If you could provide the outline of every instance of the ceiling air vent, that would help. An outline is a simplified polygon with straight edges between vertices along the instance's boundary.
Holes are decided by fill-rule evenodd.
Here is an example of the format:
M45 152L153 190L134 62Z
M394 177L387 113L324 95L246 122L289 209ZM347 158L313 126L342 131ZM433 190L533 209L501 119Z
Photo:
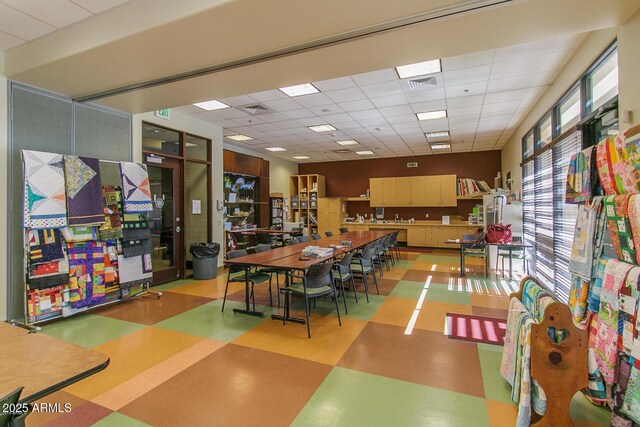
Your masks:
M260 104L252 104L250 105L243 106L238 108L252 115L257 115L266 114L271 112L271 110L265 106Z
M347 149L339 149L335 150L332 150L332 152L339 154L344 154L351 153L351 150Z
M437 86L436 78L433 76L419 79L409 80L408 84L410 89L414 90L415 89L421 88L425 88L429 86L433 86L433 87Z

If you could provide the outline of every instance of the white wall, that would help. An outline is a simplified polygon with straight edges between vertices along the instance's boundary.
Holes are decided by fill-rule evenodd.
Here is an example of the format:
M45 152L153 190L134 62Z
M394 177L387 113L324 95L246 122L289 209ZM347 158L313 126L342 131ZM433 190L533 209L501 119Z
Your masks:
M619 87L623 89L619 94L619 112L621 113L625 110L631 111L631 121L626 123L621 123L621 129L625 129L636 124L640 123L640 85L638 82L638 78L640 67L640 11L638 11L624 24L619 27L618 36Z
M7 240L6 236L8 211L7 212L8 180L7 172L8 168L7 162L8 154L8 98L7 94L8 84L7 80L4 76L4 54L0 51L0 172L0 231L0 255L0 286L0 321L6 320L7 312L7 296L8 290L7 285L8 279L7 275L8 271L7 260Z

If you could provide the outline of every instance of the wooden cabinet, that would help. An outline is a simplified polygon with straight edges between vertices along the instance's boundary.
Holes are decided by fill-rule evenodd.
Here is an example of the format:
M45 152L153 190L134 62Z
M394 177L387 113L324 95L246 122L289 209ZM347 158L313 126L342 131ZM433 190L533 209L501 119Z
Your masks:
M410 178L411 197L410 206L427 206L427 195L426 176L415 176Z
M383 178L383 202L382 206L400 206L399 204L397 190L397 178Z
M407 228L407 246L416 247L422 247L427 246L425 238L426 234L425 233L427 227L416 226L412 226Z
M370 192L370 206L375 207L380 207L384 206L383 203L383 182L384 178L370 178L369 182Z
M458 227L448 226L443 226L441 227L436 227L437 241L436 247L447 247L454 248L444 242L447 240L453 239L453 240L461 238L462 236Z
M318 233L322 235L327 231L331 231L335 235L339 234L339 230L342 226L342 221L346 214L345 213L344 204L345 202L343 198L319 198L318 201L318 218L317 216Z
M440 176L425 176L425 187L426 191L425 200L425 206L429 206L431 207L436 206L440 206L441 195L440 188Z
M456 175L440 175L440 206L457 206L457 180Z
M456 175L434 175L430 176L396 177L382 178L370 178L370 206L375 207L453 207L457 206L456 186L457 182Z
M387 206L415 206L412 202L412 192L411 187L412 181L412 177L399 177L395 179L395 195L396 197L394 205L387 204Z

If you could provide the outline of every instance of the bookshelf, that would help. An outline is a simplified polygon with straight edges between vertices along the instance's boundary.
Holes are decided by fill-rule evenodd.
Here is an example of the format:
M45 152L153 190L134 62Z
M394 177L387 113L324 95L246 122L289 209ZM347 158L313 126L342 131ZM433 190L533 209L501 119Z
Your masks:
M307 227L309 236L318 231L317 221L318 213L318 199L325 197L325 177L321 175L313 174L307 175L294 175L290 177L290 193L291 197L290 204L290 221L295 222L301 222Z

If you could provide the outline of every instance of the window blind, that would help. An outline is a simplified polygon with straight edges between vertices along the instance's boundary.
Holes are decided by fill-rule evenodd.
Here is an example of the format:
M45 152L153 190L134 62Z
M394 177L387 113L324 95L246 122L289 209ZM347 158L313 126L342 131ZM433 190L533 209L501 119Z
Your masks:
M535 259L536 261L535 232L535 227L534 223L535 213L535 208L534 173L534 162L529 162L525 164L524 163L522 172L523 180L522 189L523 187L523 234L525 244L530 245L530 248L527 249L527 257L531 271L534 272L536 266Z
M553 169L552 150L547 150L534 160L534 207L535 211L534 220L534 230L536 246L536 259L535 274L538 279L549 291L554 292L555 288L555 276L554 272L555 266L554 260L553 225Z
M581 131L576 131L559 142L553 149L553 209L554 213L553 232L555 267L555 294L560 301L568 304L571 285L571 274L568 269L577 217L578 205L565 203L566 179L570 158L581 150L582 144Z

